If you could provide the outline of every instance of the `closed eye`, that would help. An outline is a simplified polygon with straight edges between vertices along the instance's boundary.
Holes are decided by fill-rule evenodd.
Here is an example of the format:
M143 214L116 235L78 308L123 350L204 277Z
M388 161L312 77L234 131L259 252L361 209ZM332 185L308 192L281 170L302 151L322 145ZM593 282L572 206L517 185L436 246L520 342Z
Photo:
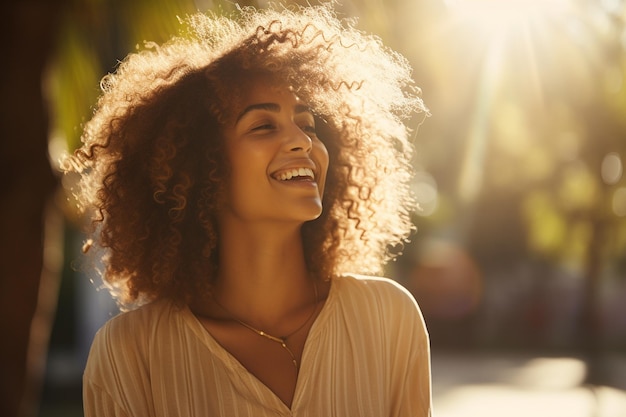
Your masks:
M251 128L251 131L255 131L268 130L274 129L274 126L275 125L267 123L269 124L264 124Z
M316 127L313 125L308 125L301 127L301 130L311 135L315 135L317 134Z

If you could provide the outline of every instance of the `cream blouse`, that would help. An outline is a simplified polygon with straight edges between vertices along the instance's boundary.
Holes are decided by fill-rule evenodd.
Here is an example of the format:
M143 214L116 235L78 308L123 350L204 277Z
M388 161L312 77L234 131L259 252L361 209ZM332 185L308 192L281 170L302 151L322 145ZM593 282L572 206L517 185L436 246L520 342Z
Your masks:
M85 416L166 417L263 417L268 416L335 417L425 417L431 415L431 401L429 340L419 308L410 293L390 279L358 276L343 276L333 279L327 301L311 328L303 352L300 370L291 409L284 404L274 393L251 374L211 336L188 308L178 308L169 302L159 301L120 315L108 321L97 334L92 346L83 378L83 393Z

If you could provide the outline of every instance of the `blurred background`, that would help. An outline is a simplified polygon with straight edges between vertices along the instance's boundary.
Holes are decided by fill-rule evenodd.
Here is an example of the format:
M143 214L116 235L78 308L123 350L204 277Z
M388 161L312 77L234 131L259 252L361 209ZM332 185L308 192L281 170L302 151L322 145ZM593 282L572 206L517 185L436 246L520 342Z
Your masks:
M414 190L422 209L413 216L418 232L387 273L412 291L423 309L432 341L434 416L505 416L626 417L626 179L623 175L626 147L626 2L617 0L343 0L335 5L340 16L355 18L359 29L378 34L384 43L408 57L431 116L410 121L417 151ZM161 42L180 29L177 17L199 10L231 11L237 4L218 0L9 0L3 3L1 86L0 221L0 397L0 416L81 416L81 375L94 332L118 311L106 291L99 289L98 276L85 273L81 229L85 221L75 213L68 191L71 180L59 176L58 157L78 146L82 123L89 118L99 91L99 79L145 40ZM265 1L239 2L265 8Z

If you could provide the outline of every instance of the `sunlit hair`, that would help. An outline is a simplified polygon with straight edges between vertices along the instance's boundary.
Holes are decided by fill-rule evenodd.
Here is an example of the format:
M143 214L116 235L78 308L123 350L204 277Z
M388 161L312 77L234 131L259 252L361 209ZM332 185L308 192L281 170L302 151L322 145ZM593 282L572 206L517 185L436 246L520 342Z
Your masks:
M425 111L406 59L382 45L378 38L363 34L348 22L339 20L327 5L286 10L239 10L235 19L209 14L194 14L183 20L188 31L162 45L148 44L144 50L129 55L114 72L102 80L102 93L92 119L85 125L82 147L65 162L68 171L82 174L76 193L80 205L93 215L93 242L104 258L103 277L122 306L129 307L162 297L185 303L194 294L209 290L217 269L218 236L215 221L228 171L220 130L249 85L261 76L288 86L313 109L317 118L318 135L329 150L330 162L321 217L304 225L302 231L308 269L319 280L349 272L377 275L413 230L410 215L415 206L409 191L412 148L405 122L409 116Z

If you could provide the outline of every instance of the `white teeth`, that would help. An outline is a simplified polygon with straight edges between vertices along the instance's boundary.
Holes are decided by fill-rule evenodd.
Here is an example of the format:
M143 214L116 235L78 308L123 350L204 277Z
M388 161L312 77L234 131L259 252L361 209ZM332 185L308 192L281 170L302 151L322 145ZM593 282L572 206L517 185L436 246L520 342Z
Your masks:
M308 177L314 180L314 174L311 168L295 168L291 169L279 173L276 176L277 179L283 181L289 180L295 177Z

